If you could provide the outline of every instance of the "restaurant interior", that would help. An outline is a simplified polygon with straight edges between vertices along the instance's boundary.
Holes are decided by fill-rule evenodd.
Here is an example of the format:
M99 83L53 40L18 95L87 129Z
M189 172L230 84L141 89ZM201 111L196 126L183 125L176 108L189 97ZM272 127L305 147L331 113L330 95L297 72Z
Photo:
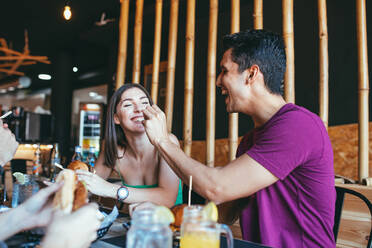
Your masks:
M357 191L372 202L372 181L369 176L371 167L371 151L369 83L370 70L368 57L372 59L372 7L370 1L324 0L313 1L271 0L193 0L73 0L35 1L17 0L2 2L0 10L0 116L12 110L12 115L5 119L20 144L13 160L6 165L1 188L11 200L13 182L12 173L21 167L20 172L31 174L38 149L40 153L41 175L51 177L51 157L57 143L60 155L60 163L65 167L70 161L77 145L82 147L83 157L87 156L90 147L94 147L96 157L101 150L105 134L106 114L109 101L115 89L126 83L139 83L144 86L167 116L169 130L179 139L186 154L209 166L222 166L234 159L237 146L242 136L255 125L248 116L229 115L225 110L225 102L220 90L215 87L216 75L220 73L219 62L223 55L222 38L226 34L248 29L268 29L283 35L286 46L287 70L284 85L285 99L318 114L327 128L333 146L335 179L337 186ZM371 210L363 201L353 196L346 196L337 238L337 247L365 247L371 244ZM230 226L235 238L242 238L238 221ZM193 192L193 203L204 204L205 199ZM99 198L103 205L112 206L113 202ZM187 199L188 186L184 185L184 195ZM66 12L66 6L70 7L70 16ZM111 175L112 180L117 179L119 175Z

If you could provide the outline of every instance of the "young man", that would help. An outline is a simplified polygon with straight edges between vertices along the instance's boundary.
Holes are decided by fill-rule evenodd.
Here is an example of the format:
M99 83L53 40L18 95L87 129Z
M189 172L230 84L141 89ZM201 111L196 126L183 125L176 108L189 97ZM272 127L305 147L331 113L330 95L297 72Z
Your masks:
M211 168L205 166L185 155L180 148L171 142L167 133L165 115L157 106L149 107L144 111L145 117L144 125L149 138L179 177L187 184L189 176L193 175L193 189L208 199L217 203L229 202L229 214L239 211L242 231L244 239L275 247L335 247L333 232L333 224L335 201L335 195L332 147L326 129L318 116L301 107L285 102L281 94L286 62L283 40L279 35L263 30L250 30L229 35L224 38L225 53L220 64L221 72L216 83L226 97L225 102L228 113L237 112L251 116L256 127L245 135L238 148L236 159L223 167Z

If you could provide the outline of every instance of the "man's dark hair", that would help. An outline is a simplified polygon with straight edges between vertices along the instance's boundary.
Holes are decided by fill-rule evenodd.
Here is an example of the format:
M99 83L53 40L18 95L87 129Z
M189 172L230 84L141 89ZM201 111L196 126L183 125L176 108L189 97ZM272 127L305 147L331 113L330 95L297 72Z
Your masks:
M225 36L223 40L224 49L225 51L232 48L232 61L238 64L240 73L255 64L258 65L264 77L265 84L271 93L276 94L282 94L283 90L283 81L286 68L286 58L284 44L282 37L275 33L263 30L247 30L241 32L228 35Z

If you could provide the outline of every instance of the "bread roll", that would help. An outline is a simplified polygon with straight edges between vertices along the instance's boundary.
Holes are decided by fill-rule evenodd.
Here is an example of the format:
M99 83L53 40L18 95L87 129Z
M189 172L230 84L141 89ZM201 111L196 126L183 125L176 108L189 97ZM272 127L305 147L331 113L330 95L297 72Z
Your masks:
M88 192L83 182L79 181L74 171L69 169L65 169L60 172L57 177L56 182L64 181L62 188L57 191L54 197L53 202L53 207L62 211L67 214L78 209L84 205L88 202Z
M53 207L57 209L59 209L65 213L69 213L72 211L74 198L74 194L76 186L76 176L74 171L67 169L60 171L56 179L56 183L63 181L64 181L64 183L62 187L57 191L53 200Z
M73 206L72 211L74 211L78 209L84 205L88 202L88 192L83 182L79 181L78 180L77 185L75 190Z
M79 161L80 160L76 160L72 162L68 165L68 167L67 168L71 170L84 170L89 171L89 169L88 165L83 162Z
M172 229L175 230L179 230L182 223L183 211L185 206L186 208L187 204L179 204L181 205L176 205L171 208L171 210L173 213L175 217L175 222L171 224Z

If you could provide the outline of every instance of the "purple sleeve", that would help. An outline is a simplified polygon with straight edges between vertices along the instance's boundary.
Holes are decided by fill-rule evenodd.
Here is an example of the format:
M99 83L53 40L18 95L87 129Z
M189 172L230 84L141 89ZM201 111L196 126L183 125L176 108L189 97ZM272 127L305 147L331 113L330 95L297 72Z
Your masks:
M320 128L314 119L309 114L298 111L294 111L285 114L275 120L270 120L257 134L254 144L246 153L257 162L264 167L281 180L285 178L289 173L311 157L317 151L321 152L323 144Z

